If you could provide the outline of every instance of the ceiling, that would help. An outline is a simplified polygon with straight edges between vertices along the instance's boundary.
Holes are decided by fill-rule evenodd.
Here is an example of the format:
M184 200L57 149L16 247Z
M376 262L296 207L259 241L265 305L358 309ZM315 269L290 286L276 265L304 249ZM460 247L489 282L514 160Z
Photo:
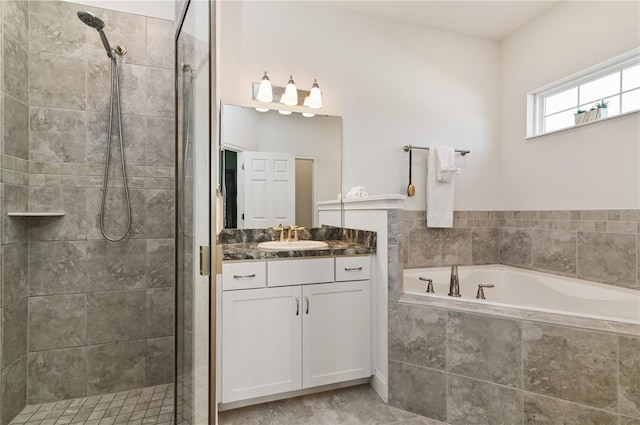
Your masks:
M486 1L430 1L370 0L368 1L324 1L326 5L372 16L413 24L423 25L429 27L492 40L500 40L555 5L559 1L516 1L512 0Z

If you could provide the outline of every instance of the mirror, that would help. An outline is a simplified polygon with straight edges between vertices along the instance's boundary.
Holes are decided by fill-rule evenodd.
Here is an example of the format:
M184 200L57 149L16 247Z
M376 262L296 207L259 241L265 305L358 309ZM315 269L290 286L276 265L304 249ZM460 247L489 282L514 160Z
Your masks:
M317 202L335 200L341 191L341 118L336 116L317 115L308 118L299 113L283 115L276 111L258 112L254 108L230 105L223 105L221 114L220 179L223 198L224 229L267 228L281 224L314 227L319 226Z

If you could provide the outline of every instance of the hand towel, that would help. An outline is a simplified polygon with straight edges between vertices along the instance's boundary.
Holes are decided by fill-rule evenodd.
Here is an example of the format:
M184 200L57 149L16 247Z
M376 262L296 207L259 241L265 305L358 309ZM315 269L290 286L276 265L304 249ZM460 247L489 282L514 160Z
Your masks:
M450 182L455 174L459 174L460 170L455 163L455 151L453 148L445 146L435 146L434 148L437 161L437 180L441 182Z
M437 163L438 161L435 147L430 147L428 155L427 168L426 194L427 204L427 227L436 228L451 228L453 224L454 186L454 178L447 182L437 181Z

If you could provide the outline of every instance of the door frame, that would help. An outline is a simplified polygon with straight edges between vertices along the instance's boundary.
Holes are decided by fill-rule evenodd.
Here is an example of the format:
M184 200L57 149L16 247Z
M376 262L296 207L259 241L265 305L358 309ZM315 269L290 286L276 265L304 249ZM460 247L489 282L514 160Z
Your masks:
M212 225L212 217L216 217L216 204L210 201L215 198L217 161L219 133L218 106L219 95L218 78L219 72L217 59L219 50L217 33L219 26L219 1L211 0L208 2L209 16L209 50L208 54L209 68L208 82L209 88L209 158L203 157L209 163L203 168L206 172L194 174L194 212L198 210L199 205L208 204L207 213L195 214L194 228L209 229L205 232L195 232L194 237L193 267L194 279L194 286L206 284L209 288L209 304L207 321L209 325L208 336L208 416L209 423L217 424L217 387L216 383L217 335L217 298L215 282L221 259L217 252L216 239L216 229ZM175 122L174 126L175 158L179 161L178 148L179 133L178 118L179 87L177 75L179 65L178 50L178 41L183 29L185 18L189 9L198 0L186 0L178 17L178 24L175 29L173 44L174 58L174 110ZM179 166L175 163L175 182L176 186L174 198L175 232L175 300L176 306L174 324L174 377L178 374L178 352L179 348L177 310L180 297L177 283L179 271L177 264L178 257L179 199L178 194ZM201 268L202 258L209 261L210 274L203 276L196 272ZM199 246L210 246L209 258L200 257L195 249ZM178 398L176 393L174 404L174 422L176 418ZM196 190L206 181L209 189L205 191ZM178 381L174 379L174 388ZM200 202L195 202L198 197ZM196 235L202 235L199 239Z

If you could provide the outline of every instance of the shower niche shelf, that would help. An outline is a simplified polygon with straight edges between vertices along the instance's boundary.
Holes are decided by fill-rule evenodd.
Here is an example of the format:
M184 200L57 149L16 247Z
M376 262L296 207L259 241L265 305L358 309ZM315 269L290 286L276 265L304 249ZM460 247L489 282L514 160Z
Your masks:
M8 216L11 217L61 217L66 215L66 212L57 211L55 212L8 212Z

